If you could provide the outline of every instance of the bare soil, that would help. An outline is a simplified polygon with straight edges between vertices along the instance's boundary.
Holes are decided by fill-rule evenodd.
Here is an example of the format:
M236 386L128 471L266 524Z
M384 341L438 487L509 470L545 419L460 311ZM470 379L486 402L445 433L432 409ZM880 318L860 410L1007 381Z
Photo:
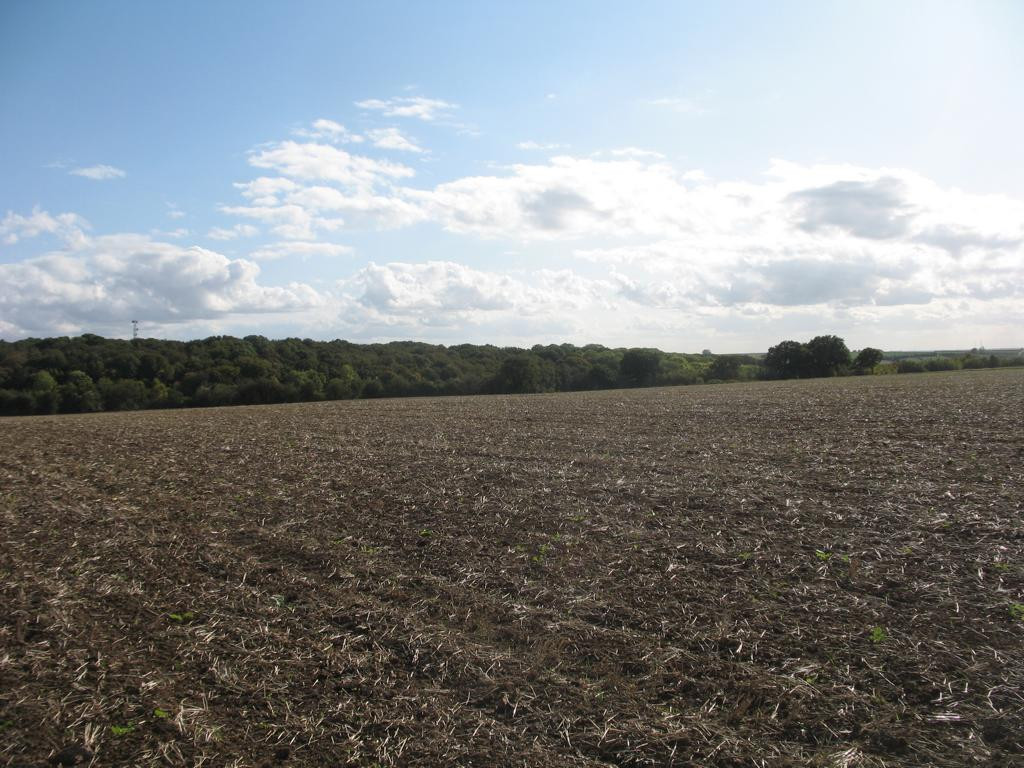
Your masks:
M1024 766L1024 370L955 373L533 396L418 399L0 420L0 765L192 766Z

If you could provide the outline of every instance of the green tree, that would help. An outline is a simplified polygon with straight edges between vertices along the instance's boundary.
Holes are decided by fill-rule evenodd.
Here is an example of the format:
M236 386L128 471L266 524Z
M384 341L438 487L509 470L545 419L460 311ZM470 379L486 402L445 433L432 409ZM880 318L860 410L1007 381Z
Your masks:
M789 339L769 348L764 360L768 375L772 378L797 378L805 374L808 366L808 351L804 344Z
M850 352L842 338L834 335L822 335L811 339L806 346L809 358L809 375L824 377L846 374L850 364Z
M141 381L132 378L114 380L109 378L101 378L97 384L97 388L106 410L137 410L145 407L149 401L146 385Z
M650 386L655 383L661 365L662 353L655 349L639 348L632 348L625 352L620 363L620 375L623 382L631 386Z
M326 383L326 379L324 375L314 370L302 370L294 373L288 383L293 385L297 391L297 399L301 401L315 401L324 399L324 391Z
M924 364L920 360L914 359L903 359L898 362L897 367L897 373L917 373L926 371Z
M339 368L336 376L328 381L325 392L327 399L347 399L357 397L361 387L359 377L354 368L349 363L344 363Z
M708 374L709 378L725 381L739 379L740 367L741 363L739 358L733 356L721 355L715 358L709 369Z
M859 372L864 373L870 372L883 360L883 352L879 349L870 347L866 347L858 352L853 364L855 369Z
M527 393L540 391L542 386L541 369L538 359L534 355L524 354L508 358L503 362L494 382L495 391L509 393Z
M0 389L0 415L14 416L32 414L34 410L34 402L31 393L27 391L21 391L6 389Z
M33 377L31 389L35 413L44 414L52 414L57 412L60 399L58 384L51 374L46 371L39 371Z
M87 374L79 370L72 370L66 381L59 388L61 412L94 412L102 409L102 401L93 381Z

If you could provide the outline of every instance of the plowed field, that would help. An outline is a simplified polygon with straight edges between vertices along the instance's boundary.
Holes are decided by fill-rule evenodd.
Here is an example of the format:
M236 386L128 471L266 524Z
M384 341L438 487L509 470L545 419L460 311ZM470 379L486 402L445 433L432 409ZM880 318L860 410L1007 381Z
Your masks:
M1024 370L1007 370L534 396L416 399L0 420L0 765L377 766L1009 766L1024 762Z

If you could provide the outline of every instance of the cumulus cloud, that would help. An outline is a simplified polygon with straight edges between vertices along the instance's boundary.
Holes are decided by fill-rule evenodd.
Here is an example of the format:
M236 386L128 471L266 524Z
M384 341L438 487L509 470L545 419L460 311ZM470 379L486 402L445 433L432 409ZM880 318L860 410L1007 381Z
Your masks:
M255 152L249 162L272 173L237 186L252 205L224 210L268 221L282 237L307 241L319 232L355 228L396 228L429 221L452 233L484 239L588 243L571 249L580 268L609 270L604 278L551 294L549 306L513 277L463 270L447 262L424 265L371 265L358 275L360 308L390 319L416 312L452 314L462 298L479 313L513 305L519 313L544 311L555 317L554 307L571 295L586 296L580 311L633 306L639 317L657 311L752 317L769 310L791 316L802 308L849 313L893 306L946 306L955 301L1019 298L1024 282L1024 202L1003 197L968 195L902 169L773 163L763 178L753 181L715 181L698 170L677 168L658 153L629 146L585 157L559 155L538 163L513 164L486 174L457 178L429 187L416 187L407 166L352 155L324 145L284 142Z
M987 317L1019 317L1024 296L1024 201L1000 196L968 194L902 169L776 162L758 179L725 182L676 165L654 151L625 146L584 157L562 154L426 184L418 181L412 168L392 158L360 155L362 146L409 153L419 146L395 127L367 130L361 144L339 123L316 121L302 136L259 146L247 156L253 177L235 184L239 200L219 209L231 219L208 230L209 239L231 240L267 232L272 237L239 259L138 236L89 237L87 223L75 214L9 213L0 221L0 244L13 245L34 237L56 251L2 268L2 333L55 331L122 322L121 311L142 313L150 301L155 322L174 324L217 322L259 312L308 320L310 327L373 337L466 338L472 328L485 340L533 337L659 343L684 327L703 333L800 333L802 329L867 327L926 316L949 323L971 309ZM433 227L473 242L495 240L530 256L529 264L546 257L562 269L476 268L450 260L350 264L351 247L334 242L345 232L413 227ZM263 285L259 261L332 258L356 271L329 288ZM415 100L395 99L365 108L385 113Z
M385 99L369 99L355 102L355 106L366 110L382 112L383 116L416 118L425 121L433 121L449 116L459 105L441 100L422 97L416 97L404 97Z
M408 193L449 231L521 240L574 238L588 236L622 237L637 234L662 234L687 226L686 191L669 166L628 160L605 161L559 156L544 164L513 165L505 175L467 177L439 185L432 190Z
M69 174L96 180L106 180L125 177L127 173L123 170L113 166L101 164L85 167L80 167L70 170Z
M299 184L287 178L262 176L251 181L242 183L235 183L235 188L239 189L242 195L254 205L261 206L273 206L279 203L283 195L300 188Z
M344 220L339 218L329 218L317 216L307 208L296 204L287 203L278 205L232 206L222 206L220 210L226 214L244 217L257 220L269 226L271 232L279 237L296 240L309 240L314 238L319 231L334 231L344 226Z
M149 232L153 237L162 238L179 239L187 236L190 234L190 230L182 227L171 230L166 230L154 229Z
M349 246L335 243L321 242L285 241L266 245L253 251L248 254L249 258L259 261L271 261L293 256L305 258L313 256L322 256L333 257L353 254L353 249Z
M367 131L367 135L375 147L392 150L416 153L423 153L425 150L414 142L413 140L403 135L399 129L392 127L373 129Z
M345 323L362 335L381 336L431 336L464 342L468 334L479 332L490 341L516 343L540 333L555 334L582 333L589 322L588 312L602 304L600 297L608 291L608 285L576 275L568 270L540 270L515 274L477 269L451 261L430 261L425 263L394 262L383 264L370 263L339 284L339 311L336 322Z
M426 216L421 205L402 192L398 183L415 175L413 169L399 163L352 154L334 146L311 142L285 141L264 146L249 155L249 165L276 175L265 175L234 185L249 204L221 206L221 212L264 222L276 236L292 240L313 240L321 232L333 232L347 227L386 228L405 226L423 220ZM396 129L381 129L367 133L376 145L413 151L414 145Z
M380 229L396 228L406 226L425 220L427 216L421 205L390 189L377 190L361 188L344 190L324 185L311 185L288 193L284 202L313 213L320 228L329 228L323 222L333 222L339 228L346 226Z
M12 245L24 239L37 237L42 234L53 235L70 244L82 243L85 239L84 231L89 225L85 219L73 213L64 213L52 215L36 206L28 216L9 211L0 222L0 241L8 245Z
M1024 234L1017 236L1002 234L988 234L979 230L940 224L919 231L914 237L915 242L943 249L956 257L960 257L966 249L1001 250L1019 248L1024 241Z
M101 332L121 327L132 318L145 318L148 323L169 325L249 314L289 313L320 306L325 298L310 286L298 282L282 286L269 286L259 283L259 267L251 260L230 258L200 247L185 247L157 241L142 235L126 234L90 238L25 261L0 265L0 312L9 326L6 334Z
M237 224L229 228L219 227L212 227L207 233L207 237L214 240L223 241L233 240L241 237L248 238L256 236L260 232L257 227L247 224Z
M438 310L462 312L484 310L512 309L515 299L525 293L522 284L505 275L485 273L454 262L429 262L424 264L394 263L379 265L371 262L350 281L361 288L360 302L383 312L407 313Z
M298 128L293 133L298 136L318 140L324 140L334 143L360 143L364 141L364 137L350 131L343 125L332 120L322 118L314 121L309 128Z
M250 164L257 168L272 170L294 179L309 180L324 180L352 186L371 186L382 178L391 179L408 178L414 176L414 170L401 164L352 154L334 146L315 143L300 143L288 140L257 151L249 159Z
M827 227L833 227L862 238L885 239L897 237L907 232L913 212L910 206L906 187L899 178L884 176L870 181L842 180L820 187L799 190L790 194L788 199L796 203L800 209L799 226L806 231L815 232Z

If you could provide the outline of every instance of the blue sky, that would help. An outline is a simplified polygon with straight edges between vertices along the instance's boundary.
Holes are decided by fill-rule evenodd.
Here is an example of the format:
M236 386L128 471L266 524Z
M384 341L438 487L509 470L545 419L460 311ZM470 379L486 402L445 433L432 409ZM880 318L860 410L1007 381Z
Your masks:
M1024 344L1024 102L1019 87L1024 68L1024 6L1016 2L416 3L61 3L12 1L0 5L0 338L91 332L124 337L137 317L146 336L185 338L222 333L515 344L562 342L649 345L674 350L753 351L781 340L836 331L855 347L920 348Z

